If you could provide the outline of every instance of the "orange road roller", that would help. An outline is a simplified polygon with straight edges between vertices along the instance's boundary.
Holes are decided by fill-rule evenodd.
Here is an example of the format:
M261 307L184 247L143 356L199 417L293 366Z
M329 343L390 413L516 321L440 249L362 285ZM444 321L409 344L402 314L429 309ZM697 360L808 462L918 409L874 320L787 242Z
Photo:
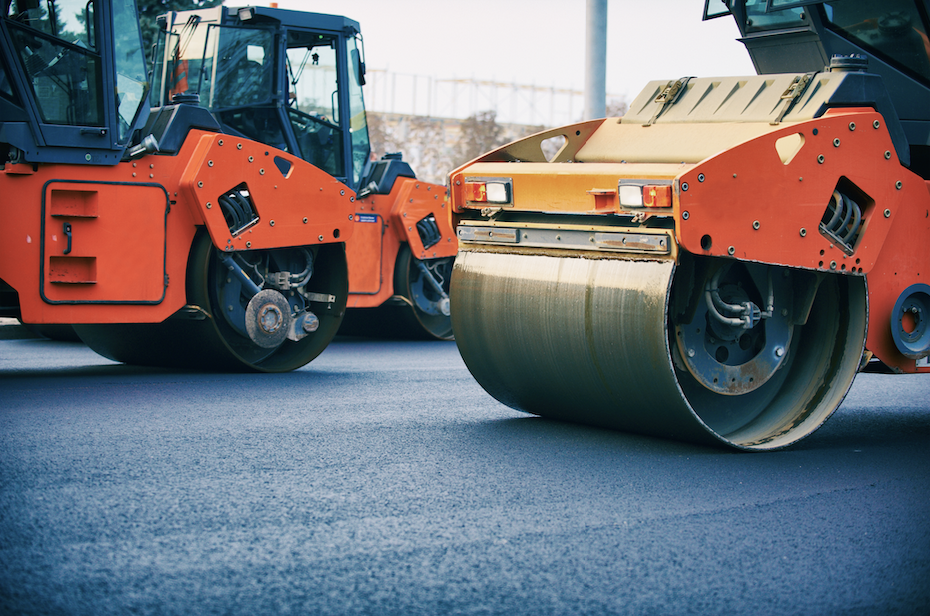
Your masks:
M0 24L0 211L0 315L16 317L29 325L69 324L92 349L109 358L135 364L219 370L286 371L301 367L322 352L337 332L348 302L348 278L345 244L354 230L355 192L347 184L289 152L237 135L223 133L217 120L192 97L181 98L150 110L147 72L135 4L132 0L4 0ZM340 91L343 121L348 121L349 90ZM336 50L344 59L349 50L344 45Z
M585 122L544 132L499 148L454 171L450 178L459 245L452 278L451 311L455 340L471 373L490 394L512 408L551 418L757 452L788 446L813 432L837 409L861 367L899 373L930 373L930 52L927 1L757 2L707 3L705 17L728 14L736 19L759 76L654 80L634 99L626 116ZM547 160L542 145L554 139L562 146Z
M457 247L445 186L420 181L398 152L372 161L362 87L365 82L365 64L359 23L342 16L254 6L223 7L167 13L159 18L161 29L155 63L153 95L156 104L169 104L178 97L197 96L218 120L224 132L274 146L301 158L356 191L352 236L346 243L349 278L347 312L340 333L421 338L452 339L448 294L453 260Z

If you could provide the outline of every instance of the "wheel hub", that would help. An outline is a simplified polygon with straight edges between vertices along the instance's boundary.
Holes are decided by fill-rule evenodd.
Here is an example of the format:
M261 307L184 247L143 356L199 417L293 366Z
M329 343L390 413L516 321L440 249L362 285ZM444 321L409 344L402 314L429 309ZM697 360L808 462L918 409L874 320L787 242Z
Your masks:
M264 348L274 348L278 346L286 339L290 323L290 307L285 297L278 291L271 289L265 289L253 296L246 309L245 322L247 332L250 339L257 345Z
M785 302L790 295L783 277L774 277L773 297L778 300L778 307L759 321L760 310L750 301L750 296L745 287L732 281L720 284L716 291L723 305L746 306L745 311L752 315L747 324L738 324L736 317L725 323L711 312L716 310L710 300L697 302L697 309L691 323L676 325L676 359L706 388L721 395L741 395L755 390L765 384L780 367L785 360L792 333ZM753 277L742 277L746 285L760 287L759 282L767 279L761 270Z
M898 350L907 357L914 359L919 359L930 354L930 286L921 283L912 285L903 291L898 298L892 311L891 322L892 338Z
M259 323L265 334L272 334L279 329L284 319L280 309L271 302L262 306L259 310Z

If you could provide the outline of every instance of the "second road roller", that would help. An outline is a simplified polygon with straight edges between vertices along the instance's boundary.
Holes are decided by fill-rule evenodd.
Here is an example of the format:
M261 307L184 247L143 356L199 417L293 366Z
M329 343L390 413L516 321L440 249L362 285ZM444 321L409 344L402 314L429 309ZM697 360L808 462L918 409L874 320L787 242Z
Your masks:
M838 407L864 364L898 374L930 372L930 55L927 1L845 0L833 2L732 0L705 4L705 18L728 15L735 19L759 75L742 77L665 79L649 83L622 118L599 119L544 132L492 151L450 173L450 185L459 241L450 294L454 338L471 373L490 394L512 408L546 417L743 450L771 450L791 445L816 430Z
M294 154L355 190L351 240L346 243L349 283L347 311L339 333L451 339L448 288L456 245L446 200L446 187L420 180L398 152L371 161L367 118L362 89L366 79L362 39L358 23L340 16L257 6L225 6L169 13L159 18L160 31L152 97L157 105L168 104L176 96L199 96L201 104L213 113L225 133L245 137ZM346 75L358 86L342 75L342 64L351 65ZM340 97L348 89L347 102Z
M215 117L192 94L149 108L150 90L135 0L4 0L0 5L0 298L0 316L19 318L30 326L70 326L96 353L124 363L182 368L281 372L300 368L320 354L336 334L345 312L349 290L346 246L354 231L355 190L341 179L287 151L222 130ZM350 98L361 98L361 67L355 61L357 23L345 19L333 46L340 66L340 89L330 95L341 111L340 124L347 125ZM340 149L342 166L351 165L357 146L367 157L367 133L361 125L353 134L353 149Z

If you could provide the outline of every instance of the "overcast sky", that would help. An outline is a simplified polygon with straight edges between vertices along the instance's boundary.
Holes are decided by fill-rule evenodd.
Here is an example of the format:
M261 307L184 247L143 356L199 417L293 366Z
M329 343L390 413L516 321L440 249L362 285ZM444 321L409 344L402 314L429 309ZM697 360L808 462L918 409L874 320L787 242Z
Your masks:
M277 0L280 8L345 15L361 23L369 68L444 79L476 79L561 88L584 89L586 0ZM703 0L608 0L607 93L632 99L651 79L674 79L685 75L708 76L755 74L743 45L735 41L740 32L730 16L702 23ZM270 5L269 1L259 1L255 4Z

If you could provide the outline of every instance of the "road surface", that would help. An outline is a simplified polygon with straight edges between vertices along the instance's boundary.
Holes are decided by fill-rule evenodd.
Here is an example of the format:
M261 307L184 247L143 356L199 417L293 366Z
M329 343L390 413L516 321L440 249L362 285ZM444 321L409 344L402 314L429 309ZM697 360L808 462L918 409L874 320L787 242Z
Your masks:
M708 614L930 614L930 377L859 375L845 403L819 432L786 451L764 454L738 453L540 419L507 409L486 394L469 375L453 344L339 339L308 367L282 375L233 375L144 369L114 364L77 344L29 338L0 340L0 613L5 614Z

